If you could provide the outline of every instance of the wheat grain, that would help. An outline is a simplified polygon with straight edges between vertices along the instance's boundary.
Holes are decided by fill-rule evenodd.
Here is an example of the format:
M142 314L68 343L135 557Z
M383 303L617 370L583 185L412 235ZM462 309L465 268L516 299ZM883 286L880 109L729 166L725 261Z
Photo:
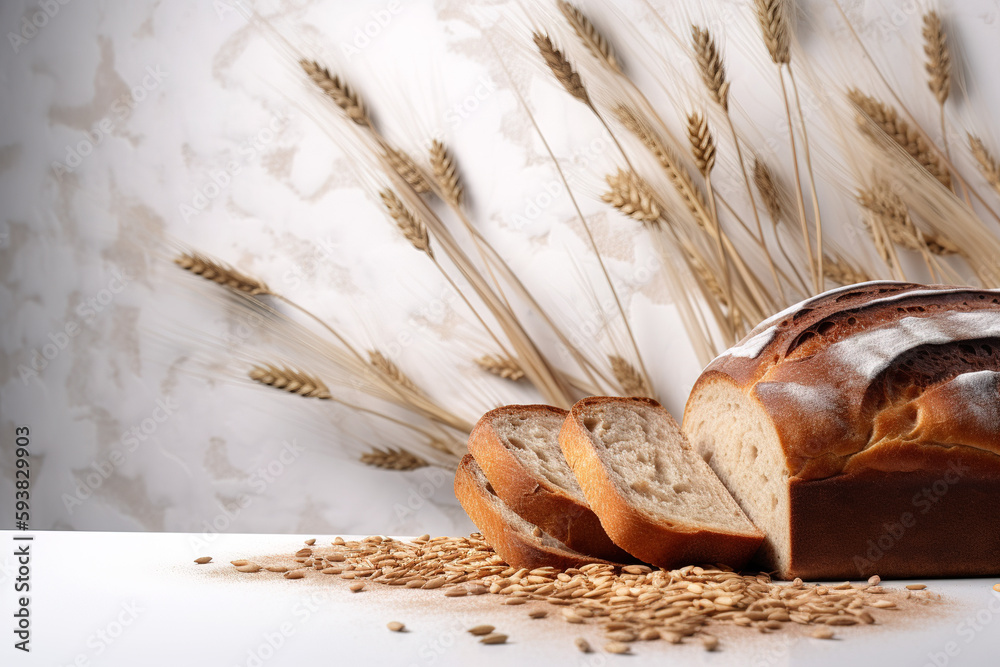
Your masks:
M643 376L632 364L622 357L617 355L609 355L612 372L622 391L624 396L649 397L653 395L651 389Z
M226 264L208 257L199 253L185 252L174 258L174 263L186 270L205 279L244 293L254 296L272 294L270 288L263 282L240 272Z
M785 0L754 0L754 3L764 42L772 61L779 66L790 63L790 29Z
M386 378L410 392L419 392L417 386L395 364L378 350L369 350L369 359L372 366L381 374Z
M361 98L357 94L349 85L314 61L304 59L300 61L300 65L307 75L353 122L366 127L371 127L371 122Z
M707 119L700 112L696 111L687 115L687 125L688 137L696 164L702 175L707 177L713 168L715 161L715 146L714 139L708 126Z
M388 470L409 471L425 467L429 465L424 459L406 450L390 448L385 449L374 448L369 452L362 454L359 460L367 465Z
M462 204L464 191L459 179L455 163L443 143L435 139L432 143L430 151L430 158L434 176L442 192L443 198L452 206L458 209Z
M924 51L927 58L925 68L929 76L928 81L928 86L940 105L944 105L950 93L951 73L951 59L945 31L939 14L935 11L931 11L923 16L922 34L924 39Z
M969 133L967 136L972 154L976 160L983 176L995 191L1000 195L1000 163L991 154L987 149L984 143L980 138Z
M498 633L492 633L485 636L480 639L480 643L491 645L502 644L506 643L508 637L506 634Z
M390 631L397 632L401 632L405 629L405 625L403 623L395 621L387 623L387 627Z
M281 367L271 364L256 365L249 371L248 376L256 382L307 398L315 398L323 400L327 400L332 398L327 386L319 379L305 372L285 367Z
M588 106L592 106L588 93L582 82L579 75L562 52L554 46L548 35L542 33L534 32L533 39L535 44L547 65L555 77L568 93Z
M860 126L869 136L876 137L876 128L890 138L904 151L947 188L951 188L951 178L950 173L939 156L932 148L920 133L905 120L899 116L895 109L855 89L849 91L848 96L859 112L858 120Z
M212 561L212 557L208 556L204 556L198 558L194 560L195 563L200 564L206 564Z
M646 224L653 224L659 222L662 216L661 209L649 187L639 175L632 171L627 171L619 169L616 174L610 174L605 177L610 190L602 195L602 200L612 205L623 214Z
M423 194L430 191L430 186L421 170L407 153L401 150L387 145L384 147L386 160L391 168L418 194Z
M520 381L524 376L524 372L513 358L496 355L486 355L477 359L476 362L479 367L499 377L513 381Z
M481 625L477 625L467 631L474 636L483 636L491 634L496 628L492 625L485 624Z
M564 0L558 0L557 5L577 35L593 56L614 71L620 73L622 72L620 64L609 42L598 30L585 14L575 6Z
M386 209L395 222L398 228L413 247L433 258L433 252L430 245L430 239L426 226L399 198L392 189L385 189L379 193Z
M700 74L705 85L714 100L722 109L728 113L728 94L730 85L726 78L725 67L716 44L709 31L696 25L691 25L691 31L692 41Z

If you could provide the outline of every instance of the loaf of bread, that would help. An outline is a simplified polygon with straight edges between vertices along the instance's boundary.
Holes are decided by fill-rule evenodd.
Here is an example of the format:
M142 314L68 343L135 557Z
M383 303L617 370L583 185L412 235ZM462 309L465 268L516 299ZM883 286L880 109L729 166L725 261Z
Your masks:
M738 568L754 555L764 535L754 526L707 464L693 450L670 413L651 398L590 397L575 403L558 437L562 450L590 505L615 543L642 561L668 569L699 563L721 563Z
M607 563L600 559L574 551L558 540L514 512L497 496L471 453L464 456L457 469L454 484L455 493L462 506L487 541L502 558L513 567L531 569L548 566L560 569L566 569L594 562Z
M834 290L791 307L758 325L745 339L713 361L697 380L686 406L683 427L692 445L701 453L766 537L759 555L764 566L786 578L839 579L878 575L885 577L1000 575L1000 291L876 281Z
M512 510L573 550L601 558L621 562L632 560L630 555L614 544L603 528L599 519L589 506L579 485L560 448L558 435L568 413L564 410L546 405L511 405L495 409L487 413L478 421L468 440L468 450L476 460L497 496Z

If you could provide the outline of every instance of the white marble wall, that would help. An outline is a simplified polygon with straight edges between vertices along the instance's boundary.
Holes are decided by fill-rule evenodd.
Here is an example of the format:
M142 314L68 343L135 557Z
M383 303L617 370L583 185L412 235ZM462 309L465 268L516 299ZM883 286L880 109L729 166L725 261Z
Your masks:
M203 332L224 329L220 303L181 291L163 260L178 239L237 264L345 326L374 330L373 342L385 347L420 321L418 344L402 348L398 360L410 373L441 385L437 393L474 418L490 401L449 394L449 374L437 370L454 344L447 333L469 327L460 308L427 315L428 305L448 291L441 278L402 242L360 183L355 168L322 128L331 119L311 116L300 77L278 46L224 0L118 3L15 0L0 6L0 189L0 505L13 498L12 436L17 425L31 428L32 524L36 528L175 531L452 533L472 528L452 496L450 475L431 468L404 474L373 470L339 454L329 407L202 373L194 360L230 349L206 346ZM552 287L547 302L555 312L574 314L572 267L566 251L584 248L566 195L546 199L552 171L475 24L489 7L456 0L336 2L296 1L260 7L303 52L321 55L355 80L402 143L441 133L458 154L477 218L528 284ZM651 251L594 200L599 183L591 171L575 175L614 274L632 293L629 305L667 404L677 415L698 370L662 289L642 271ZM560 92L538 76L528 89L558 153L610 167L612 155L585 155L601 131ZM979 62L996 53L996 3L964 3L959 13ZM733 90L753 103L754 81L745 77ZM621 6L641 22L646 10L639 1ZM495 399L521 398L490 384ZM978 80L996 98L995 77ZM737 5L721 2L711 8L730 13ZM13 525L5 510L0 526Z

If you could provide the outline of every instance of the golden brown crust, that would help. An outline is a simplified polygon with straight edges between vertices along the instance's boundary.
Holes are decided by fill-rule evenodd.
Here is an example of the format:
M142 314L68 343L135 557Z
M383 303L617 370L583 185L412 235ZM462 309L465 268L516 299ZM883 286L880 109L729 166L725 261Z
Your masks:
M524 416L531 417L553 416L563 420L568 414L566 410L544 405L513 405L498 408L487 413L479 420L469 437L468 448L498 496L514 511L575 551L611 561L624 562L632 559L629 554L613 543L603 528L597 515L586 505L569 496L565 491L544 478L537 477L524 466L516 454L510 451L496 431L496 420L506 416Z
M583 422L583 416L591 406L629 402L663 409L655 400L644 398L591 397L582 400L573 406L559 436L560 445L584 492L589 504L614 542L639 559L659 567L672 568L694 563L722 563L738 568L751 558L763 540L763 534L743 535L703 529L693 525L661 523L630 504L617 489Z
M567 549L544 544L542 538L526 533L510 525L501 513L502 501L484 484L485 480L472 455L466 455L459 465L455 475L455 494L463 508L494 550L511 566L530 569L549 566L559 569L566 569L594 562L605 563L608 562Z

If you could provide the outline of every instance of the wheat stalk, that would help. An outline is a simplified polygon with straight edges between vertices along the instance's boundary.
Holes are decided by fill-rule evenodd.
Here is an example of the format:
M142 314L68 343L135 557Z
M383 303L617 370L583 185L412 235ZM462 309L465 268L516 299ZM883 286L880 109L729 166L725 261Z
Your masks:
M281 367L271 364L256 365L248 372L248 376L254 381L266 385L294 394L308 398L314 398L328 400L332 398L327 386L319 379L305 372L286 367Z
M385 189L379 193L386 209L404 236L416 249L426 253L429 257L433 258L429 235L425 224L411 211L405 205L391 189Z
M224 263L212 259L202 254L191 252L184 252L173 259L174 263L186 270L205 279L252 296L272 294L271 290L264 282L249 276Z
M623 214L641 222L651 225L660 221L662 216L662 211L647 183L635 172L618 169L617 173L607 175L606 180L610 188L607 192L602 195L602 200L610 204Z
M442 142L435 139L432 143L430 151L430 158L434 177L441 189L443 198L454 208L461 208L464 192L463 187L459 179L455 162Z
M533 37L534 42L545 62L557 80L570 95L592 108L592 104L587 91L579 75L562 52L554 46L549 36L535 31Z
M754 162L753 176L755 185L759 195L772 220L776 223L781 221L784 216L784 208L781 195L776 181L770 169L764 161L757 157Z
M377 372L395 384L410 392L417 393L421 393L417 386L394 363L379 351L375 350L370 350L368 354L371 365L375 368Z
M976 160L983 176L995 191L1000 195L1000 163L990 153L981 139L969 133L967 136L972 154Z
M717 47L709 31L696 25L691 25L691 33L697 64L703 81L714 101L728 114L728 96L730 84L726 79L725 67Z
M475 360L477 365L484 370L502 378L514 381L520 381L524 376L524 372L520 367L515 360L509 357L494 355L486 355Z
M716 152L714 140L707 123L707 119L700 112L696 111L687 115L687 127L688 137L695 162L702 175L707 177L714 166Z
M564 0L558 0L557 5L578 36L594 57L601 61L615 72L622 73L621 67L609 42L597 29L585 14L575 6Z
M353 89L345 82L314 61L302 59L300 65L310 79L355 123L370 128L372 124L361 99Z
M875 137L873 127L885 134L929 173L946 187L951 189L951 179L950 174L940 157L931 147L921 134L904 119L899 116L895 109L855 89L848 91L848 96L859 112L858 120L861 128L870 136Z
M950 93L951 75L951 58L946 36L941 19L936 11L931 11L923 16L922 34L924 39L924 52L927 58L925 68L929 76L928 81L928 86L940 105L944 105Z
M652 396L652 391L644 377L632 364L622 357L617 355L609 355L612 372L625 396L630 396L647 397Z
M383 449L373 447L370 452L360 455L360 461L364 464L383 469L398 471L409 471L425 467L429 465L424 459L408 451L401 448L396 449L392 448Z
M430 191L430 186L423 173L410 156L403 151L387 145L384 148L386 160L391 168L418 194L423 194Z
M778 65L786 65L790 63L790 33L785 0L753 0L764 43L773 62Z

